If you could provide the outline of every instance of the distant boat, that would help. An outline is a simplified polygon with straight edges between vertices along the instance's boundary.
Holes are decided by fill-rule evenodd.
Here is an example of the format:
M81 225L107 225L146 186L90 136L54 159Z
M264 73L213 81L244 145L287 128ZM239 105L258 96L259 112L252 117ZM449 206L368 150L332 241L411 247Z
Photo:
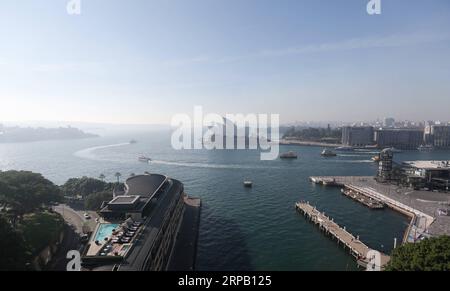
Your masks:
M434 147L431 145L422 145L417 149L420 151L425 152L429 152L434 150Z
M354 148L350 146L340 146L342 147L338 147L334 150L339 151L354 151Z
M251 188L253 186L253 182L251 181L244 181L244 186L247 188Z
M331 150L329 149L324 149L321 153L322 156L325 157L333 157L337 156L337 154Z
M298 157L297 153L296 153L292 151L288 151L290 152L280 154L280 159L297 159Z
M135 144L138 142L136 140L132 139L132 141L131 139L129 143L131 144Z
M139 156L138 160L141 162L145 162L147 163L151 161L151 158L149 158L145 156L141 155L142 156Z

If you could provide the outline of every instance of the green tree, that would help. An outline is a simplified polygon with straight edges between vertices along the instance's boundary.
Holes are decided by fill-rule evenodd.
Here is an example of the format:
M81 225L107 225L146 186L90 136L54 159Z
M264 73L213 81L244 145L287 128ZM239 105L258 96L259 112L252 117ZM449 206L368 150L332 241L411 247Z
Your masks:
M342 137L342 129L338 128L333 129L330 126L326 128L300 128L298 129L294 127L289 128L284 134L283 138L295 138L300 140L309 141L317 141L338 140Z
M20 232L14 230L10 223L2 216L0 214L0 271L15 270L25 270L26 260L28 256L27 251L23 237Z
M101 175L100 173L99 179L103 182L105 180L106 176L102 173Z
M406 244L395 249L392 253L391 260L385 269L388 271L450 271L450 236L443 236L441 237L426 239L418 243L412 244Z
M85 209L94 211L99 210L99 209L104 201L108 201L108 202L112 200L113 196L111 191L102 191L104 192L100 192L94 193L88 196L85 201Z
M62 196L59 188L50 181L44 178L41 174L25 171L8 171L4 172L0 172L0 204L4 207L8 209L10 214L16 219L20 219L24 214L32 212L42 206L54 202L58 202L62 200Z
M58 241L62 230L63 230L64 222L63 218L57 213L51 213L46 211L44 212L39 212L25 215L23 220L20 224L18 228L23 235L26 246L29 252L34 256L38 254L43 249L47 246Z
M81 178L72 178L68 180L65 184L60 187L64 195L70 196L74 196L81 195L84 199L88 196L93 193L109 190L112 191L114 184L105 182L94 178L83 177Z
M115 175L115 176L117 179L117 183L120 183L120 177L122 176L120 172L116 172Z

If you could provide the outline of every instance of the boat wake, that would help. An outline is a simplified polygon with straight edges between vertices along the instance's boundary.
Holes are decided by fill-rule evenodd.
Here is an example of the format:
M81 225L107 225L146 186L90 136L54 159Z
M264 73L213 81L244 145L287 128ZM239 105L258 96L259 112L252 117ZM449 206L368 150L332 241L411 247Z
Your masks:
M179 162L167 161L157 160L153 160L149 163L152 164L164 165L173 166L187 167L196 168L202 168L223 169L280 169L280 167L250 166L246 165L234 164L225 164L203 163L199 163Z
M226 164L206 163L186 162L182 162L159 160L151 160L148 164L171 166L198 168L223 169L247 169L251 170L256 169L281 169L280 167L254 166L238 164ZM128 162L123 160L116 160L110 157L101 157L94 152L105 149L126 146L131 144L129 143L119 143L110 145L98 146L92 147L80 150L74 153L74 155L80 158L98 161L111 162ZM135 163L137 162L133 160L128 161L130 162Z
M103 149L112 148L116 147L120 147L128 145L130 145L130 143L128 142L126 143L122 143L107 145L101 146L97 146L84 149L78 151L74 153L75 156L86 159L97 160L104 160L95 155L94 152Z

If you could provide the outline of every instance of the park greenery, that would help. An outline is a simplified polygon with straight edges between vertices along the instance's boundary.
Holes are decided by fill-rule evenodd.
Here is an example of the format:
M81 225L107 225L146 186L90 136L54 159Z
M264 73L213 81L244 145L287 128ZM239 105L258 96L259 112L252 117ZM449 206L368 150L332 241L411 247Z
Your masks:
M441 237L425 239L419 243L412 244L412 243L403 245L395 249L392 253L391 260L387 266L386 271L450 271L450 236L441 236Z
M106 191L112 192L115 185L114 183L108 183L102 180L86 177L80 178L73 178L69 179L66 183L61 186L61 190L64 196L74 197L79 196L83 198L83 199L94 193Z
M47 210L48 206L56 202L62 201L62 196L59 187L39 174L25 171L7 171L5 172L0 172L0 238L0 270L23 270L27 269L33 259L43 248L52 243L58 238L64 224L62 218L58 215Z
M342 129L338 128L333 128L329 127L325 128L302 128L290 127L284 134L283 138L288 139L294 139L302 141L325 142L335 143L339 143L341 139L342 133Z
M103 202L107 201L111 201L113 197L112 192L113 191L101 191L103 192L99 192L93 193L86 198L84 202L85 208L85 209L94 211L98 210L101 206Z
M28 253L25 245L25 241L23 237L22 233L14 229L10 222L4 216L0 215L0 237L1 235L0 244L0 271L7 270L24 270L27 260Z
M19 231L23 234L25 241L26 246L30 254L37 254L46 247L51 244L59 240L59 238L64 226L64 221L62 217L58 214L53 212L43 211L44 212L39 212L25 215L23 220L19 227Z
M0 208L3 214L5 214L14 225L22 219L25 214L32 213L46 205L56 202L61 202L63 198L59 187L54 184L50 181L46 179L40 174L24 171L6 171L4 172L0 172Z
M112 192L117 183L109 183L102 180L106 177L104 175L100 175L100 179L96 179L87 177L77 178L72 178L68 180L65 184L61 186L61 190L65 197L79 198L84 202L84 206L86 210L98 210L104 201L109 201L113 198ZM119 173L115 175L117 177Z
M84 202L85 209L92 210L98 210L104 201L112 200L112 191L117 184L104 182L105 176L100 174L99 179L85 177L69 179L64 185L58 186L46 179L40 174L27 171L0 171L0 270L28 270L36 256L48 246L58 241L64 226L64 220L60 215L52 211L51 206L64 201L71 198ZM118 172L115 177L120 178Z

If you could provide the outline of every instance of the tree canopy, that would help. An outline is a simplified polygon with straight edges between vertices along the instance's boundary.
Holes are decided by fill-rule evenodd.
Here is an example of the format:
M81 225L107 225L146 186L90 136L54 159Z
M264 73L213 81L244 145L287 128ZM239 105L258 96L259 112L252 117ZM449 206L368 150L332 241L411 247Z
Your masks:
M11 270L24 270L26 261L27 253L27 248L26 250L24 239L20 232L15 231L11 225L4 217L0 215L0 233L1 237L0 242L0 271Z
M329 128L302 128L298 129L294 127L289 128L284 135L284 138L295 138L300 140L311 141L321 141L329 139L336 140L340 140L342 135L342 129L338 128L338 129L327 127Z
M57 241L62 230L64 225L64 221L62 217L56 213L44 212L37 212L39 213L28 214L25 216L19 227L19 231L23 233L25 244L27 248L31 254L35 255L47 246Z
M0 205L11 210L17 217L32 212L43 205L53 202L58 202L62 200L62 196L58 186L46 179L41 174L25 171L6 171L4 172L0 172Z
M114 183L108 183L98 179L91 178L85 177L80 178L72 178L68 180L65 184L60 187L64 195L70 196L74 196L81 195L84 199L91 194L99 192L108 191L112 191L114 187Z
M99 192L91 194L86 198L85 203L85 207L88 211L89 210L95 211L99 209L104 201L108 201L112 200L113 196L112 191L101 191L103 192Z
M411 244L406 244L395 249L392 254L391 259L386 269L388 271L450 271L450 236L442 236L442 237L432 238L424 240L419 243Z

